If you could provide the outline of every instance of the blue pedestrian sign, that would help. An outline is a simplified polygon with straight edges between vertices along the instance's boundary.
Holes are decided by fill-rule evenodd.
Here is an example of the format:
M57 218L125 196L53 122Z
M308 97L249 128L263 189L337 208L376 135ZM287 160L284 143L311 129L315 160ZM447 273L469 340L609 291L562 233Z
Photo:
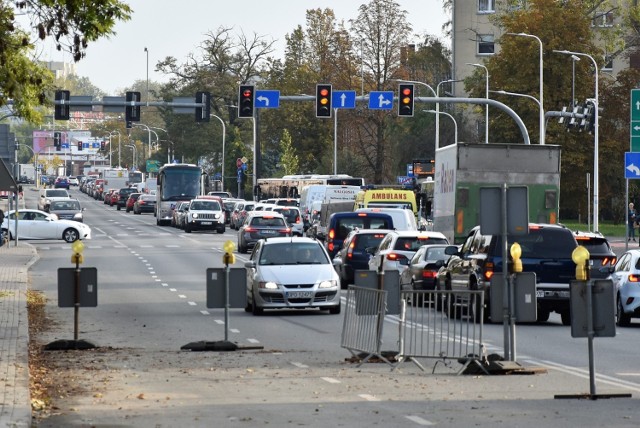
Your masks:
M332 93L332 107L335 108L354 109L356 105L356 91L338 91L334 90Z
M255 90L255 108L278 108L279 106L280 90Z
M640 179L640 152L625 152L625 179Z
M374 109L391 110L393 106L394 91L374 91L370 92L369 99L369 109Z

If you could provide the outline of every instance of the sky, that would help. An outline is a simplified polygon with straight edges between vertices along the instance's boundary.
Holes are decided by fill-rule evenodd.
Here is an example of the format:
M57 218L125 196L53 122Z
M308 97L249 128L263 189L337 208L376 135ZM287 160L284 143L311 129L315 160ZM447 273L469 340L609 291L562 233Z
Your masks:
M77 75L89 78L93 84L110 95L131 85L137 80L147 80L147 51L149 81L166 82L167 77L155 72L155 64L168 56L174 56L181 65L189 53L198 53L198 46L204 39L207 32L214 32L221 27L233 27L233 33L251 36L255 33L275 41L274 57L283 58L285 45L285 35L290 33L299 25L305 27L306 9L333 9L337 21L355 19L360 5L369 2L364 0L243 0L238 2L215 0L122 0L133 9L131 21L117 23L115 29L116 35L90 44L85 58L76 64ZM408 14L408 19L417 35L426 33L444 40L442 26L448 18L442 8L442 0L395 0ZM59 53L50 46L42 46L41 56L43 60L72 62L71 56Z

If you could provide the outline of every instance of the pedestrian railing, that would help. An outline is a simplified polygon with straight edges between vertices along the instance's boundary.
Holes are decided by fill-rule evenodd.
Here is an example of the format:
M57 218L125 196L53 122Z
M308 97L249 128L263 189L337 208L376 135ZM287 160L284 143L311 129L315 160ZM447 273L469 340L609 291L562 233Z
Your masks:
M382 354L381 350L387 291L350 285L347 291L346 305L341 342L341 347L349 350L354 357L361 357L357 354L364 354L358 367L374 356L385 362L391 364Z
M422 291L401 291L402 304L399 327L399 353L394 369L398 367L405 361L411 361L424 370L418 359L435 359L434 371L439 361L448 366L449 360L455 359L464 364L458 373L462 373L469 364L477 364L484 370L481 363L485 358L485 349L482 341L484 310L484 291Z

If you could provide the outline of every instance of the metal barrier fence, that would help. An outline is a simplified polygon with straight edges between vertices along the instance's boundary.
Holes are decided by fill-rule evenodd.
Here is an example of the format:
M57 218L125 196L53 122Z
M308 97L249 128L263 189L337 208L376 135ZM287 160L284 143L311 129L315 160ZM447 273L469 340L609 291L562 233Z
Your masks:
M482 341L484 310L484 291L428 291L401 291L402 307L399 326L399 356L394 369L408 359L424 370L418 359L438 359L433 368L433 372L440 360L447 366L447 359L457 359L464 364L458 373L462 373L469 364L475 363L484 371L484 367L479 363L485 359L485 349Z
M347 292L346 304L341 343L341 347L348 349L354 357L357 352L367 354L361 361L358 367L374 356L391 365L389 361L381 354L382 339L387 293L386 291L349 285Z

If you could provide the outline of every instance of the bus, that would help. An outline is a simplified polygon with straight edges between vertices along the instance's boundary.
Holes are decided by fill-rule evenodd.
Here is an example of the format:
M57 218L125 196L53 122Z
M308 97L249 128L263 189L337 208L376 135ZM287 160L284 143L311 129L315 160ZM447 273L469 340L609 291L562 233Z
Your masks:
M144 182L144 176L142 172L140 171L131 171L128 173L129 183L134 185L140 183Z
M208 180L205 176L201 167L193 164L167 164L159 169L157 176L156 203L156 209L155 213L157 225L168 225L171 221L173 210L179 201L187 201L204 194L208 191Z
M274 198L299 198L304 186L315 185L341 185L364 186L364 178L353 177L345 174L338 174L336 175L286 175L281 178L268 178L258 179L254 192L254 200L260 200Z

